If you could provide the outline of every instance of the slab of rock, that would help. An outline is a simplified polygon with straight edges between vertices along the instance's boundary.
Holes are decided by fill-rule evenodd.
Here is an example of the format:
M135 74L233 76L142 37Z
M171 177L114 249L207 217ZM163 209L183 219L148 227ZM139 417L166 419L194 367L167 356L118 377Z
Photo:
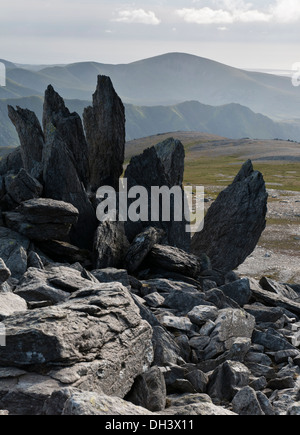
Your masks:
M249 383L251 373L246 366L239 362L226 361L215 370L210 378L207 391L210 397L217 400L222 401L224 400L231 401L237 392L237 388L242 388L248 385Z
M135 186L142 186L148 191L148 200L149 222L126 222L125 229L129 240L132 241L136 235L142 232L144 227L152 226L163 229L166 235L165 242L169 245L188 251L190 247L190 233L186 232L186 221L183 215L180 222L174 222L174 200L172 197L170 202L171 218L171 222L164 222L161 213L155 221L151 219L152 214L151 201L151 188L154 186L171 188L175 186L182 188L184 169L184 159L185 155L184 148L180 141L170 138L165 141L153 147L146 150L140 155L132 158L126 170L125 174L128 184L128 190ZM183 202L183 194L182 192L182 204Z
M96 415L109 416L107 415L115 416L122 415L126 416L147 415L156 415L146 409L135 405L131 403L116 397L107 396L103 394L99 394L91 392L74 392L64 405L62 415ZM123 429L126 430L129 426L126 424ZM134 423L132 423L132 431L135 428Z
M88 147L86 142L82 122L80 116L76 113L70 113L69 109L66 107L64 101L58 93L57 93L50 84L45 93L43 112L43 126L44 132L48 132L48 126L51 125L55 128L66 145L73 155L78 176L80 180L86 188L88 187L89 177Z
M38 198L42 195L43 187L40 182L31 176L25 169L21 169L19 173L15 176L6 176L5 181L6 190L7 192L15 203L20 204L24 201L35 198Z
M125 145L125 110L122 102L115 91L112 83L109 77L98 75L97 89L93 96L93 106L85 109L83 114L84 124L88 146L88 150L90 173L90 184L92 191L96 192L99 187L106 185L112 186L118 191L119 183L119 178L123 172L123 168Z
M266 225L267 201L268 195L266 191L265 183L261 173L253 170L252 162L250 160L245 163L232 184L223 191L209 209L204 222L204 229L200 232L195 234L192 240L192 252L197 255L204 253L208 254L214 268L228 271L236 269L254 250Z
M182 395L172 395L168 397L169 407L161 413L168 415L172 415L176 416L185 415L215 416L219 416L224 415L231 416L238 415L220 406L213 404L209 396L205 394L184 394Z
M278 295L288 299L295 300L299 298L299 297L298 293L293 290L292 288L287 285L282 285L273 280L266 277L262 277L259 283L263 289L274 293Z
M29 248L30 243L29 239L9 229L4 227L0 227L0 256L3 260L11 272L13 278L20 279L27 269L27 252Z
M205 359L208 360L213 358L228 350L230 350L237 338L251 338L255 327L255 318L241 309L229 309L220 310L218 317L215 322L216 326L215 328L210 336L210 343L205 349Z
M9 212L5 213L5 218L7 226L32 240L42 241L54 239L66 239L73 225L75 225L78 219L78 210L70 204L45 198L39 198L23 202L14 212Z
M123 266L125 255L128 249L129 245L124 229L124 223L112 221L108 219L100 223L96 232L94 242L95 268L99 269L112 268L119 268Z
M138 406L148 409L149 411L156 412L164 410L166 405L166 385L164 377L160 369L156 365L148 371L142 375L138 376L131 391L127 396L127 400Z
M233 407L233 411L239 415L251 415L255 416L256 415L260 416L265 415L263 411L257 398L256 392L250 387L246 386L239 391L235 396L232 402Z
M28 171L30 175L38 179L41 177L42 169L42 163L44 143L44 135L39 121L34 112L26 109L22 109L18 106L16 111L12 106L8 106L8 114L18 133L21 145L21 154L23 165L26 171Z
M69 298L70 294L84 288L93 288L95 283L82 277L81 272L69 267L63 266L58 267L48 267L44 269L29 268L20 281L14 292L25 299L29 304L33 304L35 302L44 302L47 306L66 301Z
M25 300L19 296L13 293L7 292L9 293L0 293L0 321L9 316L17 312L20 312L27 311L27 304Z
M202 265L201 260L197 257L193 255L189 254L185 251L181 249L170 246L160 245L154 245L149 255L149 261L154 265L167 270L175 272L194 278L198 278L202 270Z
M38 247L48 256L54 261L63 263L65 262L71 264L79 262L83 267L90 268L93 264L92 252L88 250L82 249L67 242L56 240L46 240L48 241L38 243Z
M138 310L127 289L118 283L111 284L99 284L97 289L80 290L71 297L69 301L56 306L38 309L20 314L15 314L4 320L6 331L6 346L0 352L0 366L8 367L13 366L24 368L34 365L36 370L43 371L65 366L75 365L81 363L97 362L97 368L94 386L106 394L124 397L130 390L136 377L150 367L153 359L152 330L148 323L142 320Z
M164 234L163 230L152 227L149 227L144 231L136 236L126 254L125 263L127 270L131 273L135 272L152 249L154 245L158 244L162 239Z
M96 278L96 280L102 283L120 282L121 283L126 287L130 289L130 282L127 270L123 269L108 268L104 269L97 269L92 271L92 275Z
M208 306L200 305L202 306L197 306L192 309L188 314L188 316L192 323L193 323L199 326L203 326L207 321L212 320L210 321L215 321L218 316L218 310L216 307L212 306Z
M245 278L224 285L220 287L220 290L227 296L236 302L237 302L240 307L244 307L250 300L251 296L251 292L249 280Z
M276 293L271 292L267 290L262 289L257 280L250 278L249 280L252 293L252 297L258 302L262 303L270 307L280 307L285 309L293 313L295 313L298 317L300 314L300 303L296 302Z

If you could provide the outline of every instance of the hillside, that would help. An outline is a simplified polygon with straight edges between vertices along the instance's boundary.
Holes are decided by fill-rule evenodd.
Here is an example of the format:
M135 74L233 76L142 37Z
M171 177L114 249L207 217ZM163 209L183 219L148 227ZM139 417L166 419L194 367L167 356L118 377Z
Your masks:
M171 131L183 131L200 132L236 139L244 137L264 139L270 139L279 138L300 141L300 125L296 123L291 124L275 122L269 118L260 114L256 114L249 109L238 104L232 104L216 107L205 105L195 101L191 101L172 106L137 106L126 104L126 135L128 141ZM17 135L8 117L7 110L7 105L19 106L34 111L41 121L43 102L42 97L37 96L17 99L0 100L0 146L17 146L19 142ZM75 111L81 115L90 102L81 100L66 100L67 105L71 112Z
M8 84L6 88L0 88L0 98L22 97L42 94L50 82L65 99L77 99L86 100L90 99L96 83L96 78L99 73L110 76L118 93L125 103L141 106L174 105L187 101L195 100L208 105L218 106L232 103L236 103L249 107L252 111L257 112L276 119L287 119L300 118L300 88L293 87L289 78L268 74L246 71L230 67L220 63L192 55L177 53L171 53L123 65L110 65L92 62L77 63L63 66L51 66L35 70L29 66L21 68L12 64L8 64L7 72Z

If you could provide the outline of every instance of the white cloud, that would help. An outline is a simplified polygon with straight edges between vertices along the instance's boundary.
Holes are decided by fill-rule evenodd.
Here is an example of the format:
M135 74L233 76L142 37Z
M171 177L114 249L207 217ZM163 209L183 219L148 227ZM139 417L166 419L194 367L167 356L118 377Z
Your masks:
M215 2L217 4L215 8L210 7L194 8L184 8L176 10L176 14L186 22L200 24L221 24L244 23L274 22L281 23L290 23L300 21L300 0L276 0L275 4L268 7L263 10L254 9L252 3L248 3L243 0L224 0Z
M155 13L152 11L146 11L143 9L137 9L133 10L122 10L118 12L119 17L113 20L113 21L117 22L128 23L137 23L149 25L158 25L162 22L161 21L160 19L156 17Z

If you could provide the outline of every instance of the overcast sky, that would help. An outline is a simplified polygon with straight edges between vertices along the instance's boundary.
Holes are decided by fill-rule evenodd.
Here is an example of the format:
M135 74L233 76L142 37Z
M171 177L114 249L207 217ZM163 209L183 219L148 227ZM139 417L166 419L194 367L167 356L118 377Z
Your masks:
M245 68L290 69L293 63L300 62L300 0L138 0L134 2L122 0L0 0L0 57L14 62L39 64L66 63L91 60L106 63L125 63L168 52L185 52L213 59L233 66Z

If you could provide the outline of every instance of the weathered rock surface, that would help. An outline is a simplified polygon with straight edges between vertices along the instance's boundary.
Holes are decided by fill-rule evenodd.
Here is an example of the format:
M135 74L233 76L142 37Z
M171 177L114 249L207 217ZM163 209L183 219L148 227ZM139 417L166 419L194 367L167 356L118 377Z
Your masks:
M149 259L153 265L160 267L169 271L173 271L192 278L198 278L203 268L201 260L197 257L193 255L189 254L183 250L173 247L161 245L154 245L149 255Z
M6 293L0 293L0 320L1 322L4 318L9 316L17 312L20 312L27 311L27 305L24 299L15 294L8 292Z
M42 163L44 143L44 135L38 119L34 113L26 109L22 109L18 106L16 111L12 106L8 106L8 114L18 133L21 145L21 153L23 166L30 174L32 176L38 179L41 177L42 171Z
M84 124L88 146L88 150L90 173L90 183L91 189L95 192L100 186L107 185L114 187L118 191L119 179L123 171L125 143L125 110L122 102L116 93L109 77L103 76L98 76L97 89L93 96L93 106L86 108L83 114Z
M16 204L20 204L24 201L40 197L43 191L43 187L39 181L34 178L25 170L21 169L19 173L15 176L7 176L5 179L5 184L6 190L12 199Z
M11 272L13 278L19 279L26 272L27 268L27 251L31 242L25 237L9 229L4 227L0 227L0 256L3 260Z
M123 415L130 416L149 415L153 415L153 413L141 407L135 405L122 399L95 392L84 392L73 389L66 389L53 394L52 398L48 400L47 404L44 409L44 414L47 415L99 415L112 416ZM120 430L121 429L125 430L132 427L133 431L135 426L128 426L127 424L123 427L121 422ZM60 406L57 410L57 402L60 398Z
M156 220L152 220L151 193L152 186L161 187L165 186L169 188L176 186L182 187L184 170L184 148L180 141L171 138L145 151L139 156L133 157L125 172L125 177L128 183L128 190L135 186L143 186L148 191L148 201L149 221L136 223L128 221L125 226L127 236L131 242L136 235L142 232L144 228L148 227L149 225L163 229L166 234L166 240L168 244L188 251L190 247L190 235L185 229L186 222L182 212L181 217L181 222L175 222L173 218L175 205L172 197L170 202L171 218L171 222L165 222L160 214ZM184 203L182 193L182 204ZM163 200L164 205L166 205L165 201ZM161 205L161 202L156 206Z
M8 227L32 240L42 241L44 240L59 239L63 240L67 238L73 225L75 225L78 219L78 210L70 204L65 203L61 201L57 201L50 199L39 198L37 199L29 200L24 202L13 212L9 212L5 213L5 219Z
M48 123L47 140L45 146L43 158L44 168L43 172L44 192L44 196L52 199L69 203L78 209L79 213L78 221L72 230L71 235L71 243L82 248L91 249L93 241L94 232L97 226L97 221L94 209L89 200L86 192L79 178L74 157L70 149L60 136L54 127L51 130L51 125Z
M88 149L80 116L76 113L70 113L69 109L66 107L64 101L57 92L56 93L50 84L45 93L43 116L43 129L46 133L51 126L52 125L57 131L61 138L73 155L76 168L79 179L83 183L86 188L88 187L89 177Z
M119 268L123 265L125 256L129 246L129 243L125 234L124 223L120 222L116 222L108 219L99 224L95 237L94 243L95 263L95 267L98 269L111 268L109 267Z
M60 305L47 308L42 308L20 314L15 314L4 320L7 337L7 345L0 352L0 366L5 367L15 366L25 368L34 365L36 370L40 370L44 372L46 367L58 370L58 366L68 366L82 363L97 362L97 375L94 379L95 385L105 393L122 397L129 391L136 377L150 367L153 357L153 350L151 342L152 331L148 324L141 319L138 310L128 292L120 283L98 285L98 289L87 289L79 291L72 296L70 300Z
M142 263L154 246L159 243L162 239L164 235L163 230L154 228L155 227L149 227L144 231L136 236L126 254L125 260L125 264L127 269L131 273L135 272Z
M197 255L204 253L208 254L214 268L228 271L236 269L253 252L266 225L267 201L268 195L266 191L265 183L261 173L253 170L252 162L250 160L245 163L232 184L223 191L209 209L204 222L204 229L200 232L195 234L192 240L192 252Z

